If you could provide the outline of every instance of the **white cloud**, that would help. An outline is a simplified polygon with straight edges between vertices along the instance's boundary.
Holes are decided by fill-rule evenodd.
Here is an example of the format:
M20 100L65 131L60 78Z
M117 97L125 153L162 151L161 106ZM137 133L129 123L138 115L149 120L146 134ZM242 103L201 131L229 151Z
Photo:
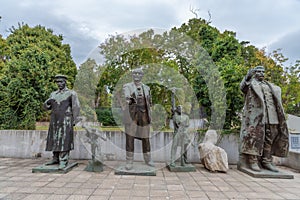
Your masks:
M248 41L259 47L267 46L270 50L275 46L281 45L287 48L290 44L291 40L287 39L293 33L300 29L299 19L300 21L300 1L296 0L244 0L240 1L232 0L188 0L184 1L180 0L89 0L82 1L70 0L45 0L41 1L37 0L3 0L0 10L2 18L0 25L0 33L5 36L9 34L4 31L18 22L25 22L32 26L39 24L53 29L55 33L64 35L65 41L71 45L73 57L79 65L88 53L102 42L111 34L129 32L133 30L140 29L156 28L169 29L175 26L178 27L195 16L190 10L191 8L197 12L198 16L205 19L209 19L208 10L211 14L212 25L222 31L227 30L236 31L238 39ZM293 50L300 52L300 49L293 48ZM287 51L289 57L291 52Z

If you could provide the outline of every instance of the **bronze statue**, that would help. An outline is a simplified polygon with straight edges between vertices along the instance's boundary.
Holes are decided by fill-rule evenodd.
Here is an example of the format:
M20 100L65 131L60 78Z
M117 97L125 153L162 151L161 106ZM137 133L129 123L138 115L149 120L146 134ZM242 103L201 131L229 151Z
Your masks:
M245 102L242 120L242 124L240 136L241 142L240 151L241 157L240 164L254 171L260 172L262 168L274 172L278 172L278 169L274 165L272 161L272 155L280 157L287 157L289 143L288 140L288 130L281 100L281 88L269 82L264 80L264 72L265 70L263 66L258 66L253 69L250 69L240 84L240 88L245 96Z
M44 104L44 108L51 111L50 123L47 138L46 151L53 151L53 160L45 164L50 165L59 164L59 169L64 169L68 164L69 155L69 151L74 149L74 141L73 127L79 120L80 104L77 95L73 90L69 90L66 86L66 82L67 78L65 75L56 75L55 78L58 88L58 90L51 93L50 98L46 100Z
M180 146L181 148L180 158L181 166L184 166L189 163L187 163L187 147L190 141L189 140L188 130L189 124L189 119L188 115L184 114L182 111L182 107L180 104L174 111L173 119L174 129L172 145L171 150L171 161L170 166L173 167L176 165L175 162L176 150L177 152L177 147Z
M146 85L141 82L144 75L143 70L139 68L132 70L132 74L133 82L128 83L123 85L123 91L125 98L124 120L126 137L126 169L128 170L132 169L133 165L134 149L134 139L138 139L142 141L142 147L144 159L146 164L150 166L154 166L154 165L151 159L150 141L149 139L151 118L150 107L152 103L151 100L150 88Z
M106 135L98 130L98 129L90 127L84 124L82 126L86 131L86 138L87 138L86 142L87 142L91 145L91 149L92 159L89 163L87 167L86 166L85 171L98 172L104 171L103 170L103 159L101 155L101 148L99 139L102 139L103 141L107 141L107 139Z

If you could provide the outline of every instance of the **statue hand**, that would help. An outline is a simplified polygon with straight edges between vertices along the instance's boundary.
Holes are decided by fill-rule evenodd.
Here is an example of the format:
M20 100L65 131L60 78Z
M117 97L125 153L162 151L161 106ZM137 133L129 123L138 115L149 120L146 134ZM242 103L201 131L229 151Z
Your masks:
M253 69L249 69L247 74L246 77L246 81L249 81L255 73L255 70Z
M136 104L136 99L132 97L130 97L129 101L129 105Z
M55 100L50 98L46 100L46 104L49 105L51 105Z
M56 100L50 98L45 101L43 106L45 110L51 110L52 108L52 106L55 101Z
M175 94L176 90L176 88L174 86L172 89L171 87L171 92Z

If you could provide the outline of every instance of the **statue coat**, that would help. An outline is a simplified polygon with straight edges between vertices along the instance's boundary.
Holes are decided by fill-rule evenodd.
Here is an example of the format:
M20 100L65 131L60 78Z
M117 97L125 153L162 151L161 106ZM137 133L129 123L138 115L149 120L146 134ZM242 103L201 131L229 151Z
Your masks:
M69 151L74 149L74 144L73 127L78 120L80 109L79 101L76 92L67 88L63 89L65 90L52 92L49 99L44 102L44 108L51 111L50 122L47 139L46 151L55 151L59 152L64 151Z
M245 96L245 101L242 119L242 123L241 127L240 138L241 143L240 146L240 153L249 154L251 155L262 156L265 134L265 122L266 112L263 94L259 81L255 80L254 78L248 81L244 78L240 84L240 88ZM288 130L284 113L283 107L281 101L281 91L280 87L266 81L264 82L270 87L273 97L279 121L279 125L278 136L274 141L271 152L273 156L274 155L280 157L286 157L288 153L289 147L289 141Z

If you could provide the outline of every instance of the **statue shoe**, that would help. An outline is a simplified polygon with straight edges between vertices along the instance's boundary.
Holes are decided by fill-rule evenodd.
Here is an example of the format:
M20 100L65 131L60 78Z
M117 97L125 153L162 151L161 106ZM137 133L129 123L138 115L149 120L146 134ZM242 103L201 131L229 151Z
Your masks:
M59 164L59 161L55 160L52 160L44 164L46 165L50 165Z
M65 167L68 165L64 163L60 163L58 169L60 169L60 170L65 168Z
M171 167L175 167L175 165L176 167L175 162L172 162L168 165Z
M155 167L155 165L151 159L149 162L146 162L147 165L153 167Z
M275 166L270 163L264 163L262 164L263 168L264 168L271 171L275 172L279 172L279 171Z
M261 170L257 163L250 163L249 166L251 170L260 172Z

